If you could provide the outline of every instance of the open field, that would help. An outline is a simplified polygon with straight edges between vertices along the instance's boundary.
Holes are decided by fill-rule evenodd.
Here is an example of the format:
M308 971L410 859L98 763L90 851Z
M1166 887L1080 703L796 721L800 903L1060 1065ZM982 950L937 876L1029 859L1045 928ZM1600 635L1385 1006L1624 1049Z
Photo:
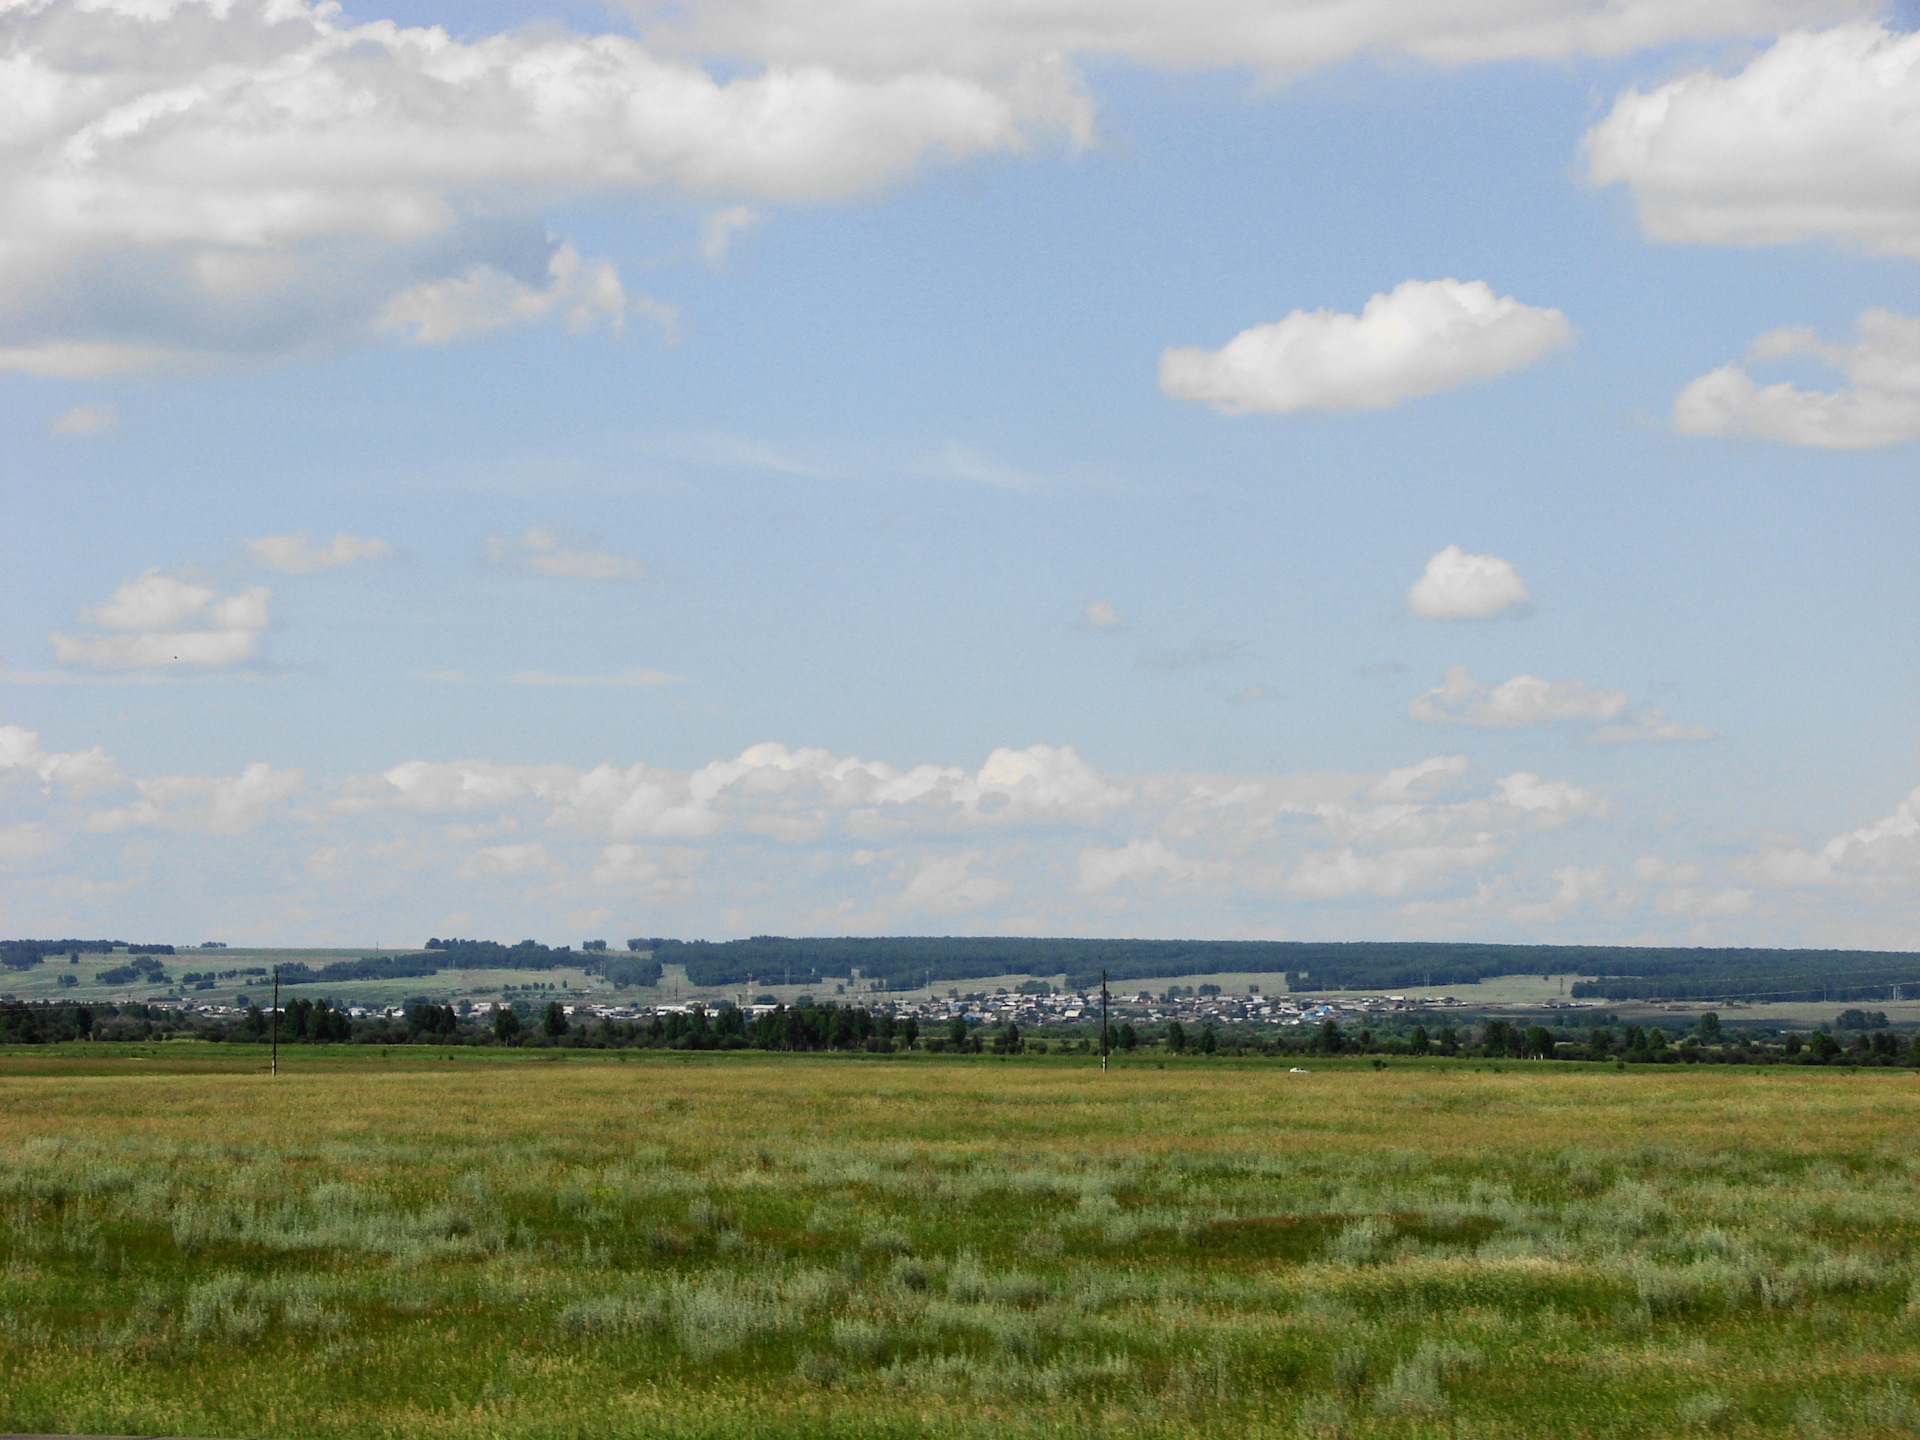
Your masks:
M1920 1084L1912 1072L1454 1063L1315 1064L1310 1075L1221 1060L1098 1066L1076 1058L811 1057L349 1048L285 1052L275 1079L257 1048L181 1044L40 1048L0 1058L0 1431L290 1437L1211 1434L1298 1436L1912 1435L1920 1426L1920 1161L1912 1147Z
M1623 1022L1658 1020L1663 1016L1679 1018L1697 1015L1711 1009L1727 1024L1807 1030L1817 1025L1833 1026L1840 1014L1850 1009L1885 1013L1889 1025L1903 1028L1920 1026L1920 1000L1836 1002L1736 1003L1732 1004L1691 1001L1652 1005L1636 1001L1603 1001L1605 1009L1620 1016Z

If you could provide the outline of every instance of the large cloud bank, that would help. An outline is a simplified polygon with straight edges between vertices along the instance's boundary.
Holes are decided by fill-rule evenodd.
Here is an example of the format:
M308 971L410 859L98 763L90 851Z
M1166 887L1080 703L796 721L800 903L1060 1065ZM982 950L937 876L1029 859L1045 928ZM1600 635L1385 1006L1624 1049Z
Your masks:
M1384 775L1116 776L1100 772L1069 747L1003 748L975 768L927 764L905 767L770 743L686 772L632 765L499 765L484 761L412 760L332 785L257 762L232 775L129 777L100 750L61 754L14 726L0 732L0 800L35 840L18 880L40 927L60 929L60 895L123 886L130 915L187 915L167 890L189 872L248 875L230 909L192 909L191 924L334 933L350 921L380 927L519 933L537 921L662 933L785 931L1120 931L1174 927L1197 934L1269 934L1301 919L1300 906L1334 907L1310 927L1367 925L1352 908L1468 889L1510 863L1523 836L1528 866L1564 832L1602 821L1610 807L1587 788L1534 775L1474 776L1460 757L1442 757ZM176 837L163 851L140 839L156 831Z
M0 367L56 374L96 373L199 354L286 349L374 336L384 327L424 342L550 316L577 328L619 321L631 303L610 268L581 258L537 221L537 208L572 195L645 190L795 203L851 196L911 173L928 154L963 156L1021 146L1034 126L1074 121L1076 100L1061 88L997 87L933 72L864 79L805 64L722 78L622 37L533 30L460 43L439 29L341 24L333 7L292 0L27 0L0 11Z
M765 206L842 200L909 177L927 162L1025 149L1051 132L1080 145L1092 135L1092 107L1073 57L1105 54L1157 67L1253 66L1278 76L1367 51L1395 52L1443 63L1622 52L1693 37L1768 34L1858 14L1857 0L1478 0L1469 6L1385 7L1360 0L1215 0L1178 8L1147 0L949 0L906 6L847 0L722 0L683 9L634 1L644 38L537 28L461 41L438 28L344 21L336 7L307 0L15 0L0 10L0 368L74 377L392 340L432 345L526 323L617 331L635 313L676 334L674 307L630 290L607 260L581 254L541 219L557 203L593 194L657 194L709 206L708 255ZM1637 180L1640 171L1597 146L1597 170ZM1484 342L1458 378L1499 371ZM1866 120L1905 122L1898 107Z
M1780 850L1776 839L1697 864L1636 857L1615 802L1589 784L1531 771L1480 773L1461 755L1439 755L1376 774L1109 775L1064 745L1000 749L976 767L890 764L769 742L693 769L418 759L334 783L256 761L231 774L130 776L101 748L59 751L22 727L0 727L0 862L8 866L9 922L17 933L72 933L76 928L366 943L376 934L719 935L754 933L1060 933L1322 938L1407 935L1568 939L1760 935L1711 927L1739 920L1775 944L1795 935L1875 934L1883 943L1916 938L1920 839L1912 797L1890 817L1808 850ZM1809 897L1835 896L1831 911L1792 912ZM210 872L229 878L218 897L202 887Z

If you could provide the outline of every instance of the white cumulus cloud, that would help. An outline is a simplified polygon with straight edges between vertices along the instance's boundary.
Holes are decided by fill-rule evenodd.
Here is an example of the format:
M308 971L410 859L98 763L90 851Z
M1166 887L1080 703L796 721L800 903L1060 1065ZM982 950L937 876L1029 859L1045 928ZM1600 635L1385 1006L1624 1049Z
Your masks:
M1365 893L1391 897L1438 878L1451 868L1474 868L1496 857L1500 847L1490 843L1471 843L1460 845L1419 846L1368 854L1351 849L1308 855L1282 885L1289 894L1322 899L1340 898Z
M1097 599L1087 602L1076 622L1083 628L1098 631L1111 631L1125 628L1127 622L1114 605L1107 601Z
M1753 894L1752 890L1736 887L1726 887L1710 892L1683 886L1662 891L1655 900L1656 908L1665 913L1705 919L1721 919L1745 915L1751 908Z
M1407 280L1389 293L1373 295L1358 316L1330 311L1295 311L1282 320L1243 331L1217 352L1194 347L1167 349L1160 360L1160 386L1168 396L1205 402L1228 414L1387 408L1409 397L1425 395L1523 368L1572 338L1571 326L1559 310L1535 308L1496 294L1483 282Z
M1700 69L1649 92L1628 91L1586 138L1591 178L1600 184L1625 183L1633 188L1642 224L1651 236L1670 241L1763 244L1832 237L1881 253L1920 257L1920 37L1868 22L1786 34L1734 75Z
M216 865L234 881L218 903L257 905L260 926L282 936L342 923L438 927L445 914L471 915L467 933L547 934L611 903L645 906L645 933L898 933L909 916L940 918L937 933L1137 933L1147 928L1199 935L1271 935L1277 927L1392 934L1410 905L1457 906L1468 896L1568 892L1569 865L1590 876L1610 806L1588 788L1543 773L1474 778L1457 755L1364 774L1107 774L1065 745L1002 746L976 765L894 764L770 741L689 769L626 761L590 765L415 759L329 783L258 761L230 774L127 777L100 751L56 751L17 727L0 729L0 791L22 855L58 853L62 883L114 885L125 915L166 913L193 929L205 898L186 881ZM1535 931L1558 924L1571 905L1559 900L1544 907L1483 906L1475 923ZM43 867L19 871L32 891L8 902L54 903Z
M154 568L122 584L109 599L82 612L82 619L107 633L71 635L56 631L48 636L60 663L109 670L185 667L204 670L235 665L256 656L268 618L269 589L250 586L238 594L222 597L211 586L184 580Z
M231 776L167 776L134 781L139 797L125 805L93 813L88 818L87 829L101 833L113 833L132 827L148 826L177 831L231 836L250 829L304 786L304 773L297 769L280 770L264 762L253 762Z
M1799 355L1812 355L1842 372L1849 384L1835 391L1804 390L1788 382L1757 385L1744 364L1725 365L1690 383L1676 399L1672 415L1677 430L1694 435L1749 437L1805 446L1844 449L1881 447L1920 438L1920 319L1875 309L1860 315L1853 346L1827 345L1805 329L1779 330L1759 337L1749 351L1745 364Z
M1778 887L1815 887L1839 885L1890 885L1909 895L1914 882L1920 881L1920 789L1914 790L1886 816L1872 824L1836 835L1817 850L1773 848L1763 852L1750 866L1756 877Z
M531 284L488 263L476 262L459 275L423 282L397 294L388 303L378 322L381 328L402 331L416 344L439 344L508 325L532 323L557 315L571 334L585 334L603 323L615 334L622 332L629 309L645 313L660 323L664 338L672 342L678 335L678 309L643 297L630 299L611 263L583 261L570 244L562 244L548 262L546 285Z
M857 195L911 174L929 156L961 157L1019 148L1045 129L1084 132L1084 104L1066 77L997 84L929 69L868 79L821 65L728 66L722 75L619 34L576 35L550 25L456 41L442 28L345 23L337 6L296 0L124 3L36 0L0 8L0 368L77 376L189 358L287 352L376 338L383 323L428 343L516 321L615 322L631 307L611 269L582 261L540 221L541 208L575 197L655 191L730 203L806 203Z
M377 538L352 536L341 532L325 545L315 546L306 533L249 538L242 544L256 563L266 568L289 574L311 574L361 561L384 559L392 555L393 549L389 543Z
M1475 681L1466 666L1451 668L1440 685L1412 699L1408 710L1412 718L1429 723L1449 723L1488 727L1522 727L1580 720L1610 720L1624 709L1628 700L1623 692L1590 686L1580 681L1548 681L1524 674L1490 687Z
M1496 556L1465 553L1458 545L1449 545L1429 559L1422 575L1408 591L1407 603L1410 614L1427 619L1485 619L1505 613L1523 612L1532 604L1526 585L1509 562Z
M471 879L514 875L548 870L552 864L546 847L538 842L524 842L482 848L473 853L460 869L461 877Z
M641 560L608 552L571 540L551 528L533 527L518 536L491 536L484 543L484 552L490 561L513 569L554 578L602 581L639 581L650 577L650 568Z
M37 733L12 725L0 726L0 772L15 771L34 775L46 787L58 786L84 792L116 782L122 778L115 762L100 746L77 752L47 752L40 747Z
M1593 792L1566 781L1547 780L1530 772L1517 772L1495 782L1503 800L1515 809L1542 817L1562 817L1570 815L1604 815L1611 812L1611 803Z
M973 868L983 857L979 851L967 851L958 854L929 859L922 863L896 900L896 907L905 911L955 911L979 908L999 900L1007 894L1009 886L994 876L977 873Z
M1182 858L1177 851L1158 837L1132 839L1118 848L1091 847L1082 851L1076 861L1077 889L1090 894L1104 893L1123 881L1135 881L1158 874L1177 879L1196 874L1200 867Z
M63 837L44 826L30 822L0 825L0 866L9 867L19 866L61 848L64 842Z
M1631 870L1636 879L1652 884L1691 885L1699 880L1701 873L1699 866L1691 864L1675 864L1655 855L1643 855L1632 861Z
M1413 798L1417 795L1416 786L1431 791L1465 773L1470 766L1466 756L1442 756L1429 758L1413 765L1391 769L1368 790L1368 798L1382 802L1399 802Z

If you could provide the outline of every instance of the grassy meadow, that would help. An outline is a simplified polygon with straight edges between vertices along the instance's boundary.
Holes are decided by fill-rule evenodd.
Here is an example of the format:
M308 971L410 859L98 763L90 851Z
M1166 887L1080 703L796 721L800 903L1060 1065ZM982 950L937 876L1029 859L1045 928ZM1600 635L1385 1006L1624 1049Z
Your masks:
M279 1077L247 1046L57 1046L0 1057L0 1431L275 1437L902 1436L1911 1436L1920 1431L1920 1079L1911 1071L1442 1062L1315 1062L1301 1075L1267 1062L1144 1060L1101 1074L1089 1059L381 1049L283 1050Z

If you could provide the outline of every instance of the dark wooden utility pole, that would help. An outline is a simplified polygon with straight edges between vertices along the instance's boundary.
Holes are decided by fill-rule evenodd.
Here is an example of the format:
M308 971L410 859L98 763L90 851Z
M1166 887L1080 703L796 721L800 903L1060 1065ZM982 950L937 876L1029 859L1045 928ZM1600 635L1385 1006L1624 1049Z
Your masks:
M273 987L272 1008L270 1016L270 1030L272 1039L271 1062L271 1074L277 1077L277 1031L279 1008L279 979L277 965L273 971Z

